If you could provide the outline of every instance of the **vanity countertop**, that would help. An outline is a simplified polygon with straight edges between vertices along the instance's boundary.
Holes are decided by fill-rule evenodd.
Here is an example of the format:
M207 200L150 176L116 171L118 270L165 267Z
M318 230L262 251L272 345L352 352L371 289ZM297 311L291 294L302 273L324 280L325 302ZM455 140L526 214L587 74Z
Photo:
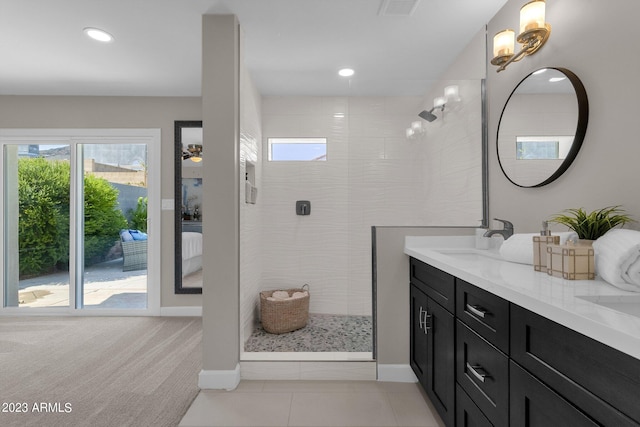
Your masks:
M449 237L406 237L404 253L529 310L634 357L640 360L640 293L624 291L601 280L567 280L550 276L545 273L534 271L533 266L505 261L500 258L497 249L482 250L474 248L474 236L453 236ZM619 302L636 312L637 316L609 308L595 302Z

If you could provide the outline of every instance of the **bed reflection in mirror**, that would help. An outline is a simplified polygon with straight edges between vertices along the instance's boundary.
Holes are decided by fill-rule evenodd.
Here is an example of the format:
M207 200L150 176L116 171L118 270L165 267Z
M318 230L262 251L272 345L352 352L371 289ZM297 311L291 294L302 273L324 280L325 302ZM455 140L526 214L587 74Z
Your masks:
M175 256L175 294L202 293L202 228L204 212L202 210L202 197L203 193L202 174L204 159L202 121L175 121Z

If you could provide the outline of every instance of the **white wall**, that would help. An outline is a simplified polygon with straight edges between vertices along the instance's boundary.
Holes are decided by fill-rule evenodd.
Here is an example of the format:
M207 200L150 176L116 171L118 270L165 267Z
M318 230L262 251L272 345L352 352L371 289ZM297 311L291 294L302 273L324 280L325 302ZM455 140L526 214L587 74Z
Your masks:
M262 136L261 113L261 96L257 91L243 62L241 60L240 98L240 193L239 197L240 209L240 319L241 344L250 336L258 317L259 303L258 295L261 281L263 248L261 241L262 213L262 202L263 196L260 192L262 188ZM245 202L245 174L247 170L247 161L255 167L255 178L253 184L260 190L256 204L249 204Z
M213 147L215 155L209 157L209 161L203 171L203 184L206 188L203 203L203 209L209 219L203 222L203 343L203 369L198 377L200 388L234 389L240 381L239 363L240 353L240 215L239 208L240 140L239 136L241 63L240 30L237 18L233 15L203 15L202 54L202 98L203 146Z
M202 103L200 97L104 97L82 96L0 96L0 128L161 128L161 199L174 199L174 120L200 120L202 116ZM174 211L161 211L162 230L161 235L162 244L161 257L161 307L201 306L202 296L195 294L175 295L174 290Z
M458 81L462 101L435 122L427 123L427 134L417 139L406 139L405 130L423 108L422 97L264 97L263 102L263 151L268 137L328 137L327 162L263 162L263 180L260 196L263 217L262 224L263 266L262 289L300 286L309 282L312 294L310 312L370 315L372 310L371 226L477 225L482 216L480 81ZM311 216L296 216L294 208L296 200L311 200ZM344 117L334 117L334 113L344 113ZM445 85L437 85L441 94Z
M640 61L636 40L631 35L640 12L640 3L635 0L619 0L611 3L593 0L547 1L546 10L547 21L553 28L548 43L535 54L509 66L505 71L498 73L490 64L487 79L487 91L489 103L489 183L491 215L512 220L517 232L534 232L538 230L540 222L563 209L583 207L589 211L611 205L621 204L635 219L640 220L640 202L637 171L640 154L637 132L638 101L640 97L640 86L637 77ZM502 108L513 88L532 71L549 66L566 68L574 72L584 84L589 101L590 115L584 143L574 162L564 174L554 182L541 188L519 188L510 183L503 175L499 167L495 150L497 126ZM500 30L517 26L519 9L523 2L512 0L489 22L488 33L491 37ZM592 31L598 27L597 35Z
M377 222L411 222L417 213L411 208L411 196L418 190L422 175L418 167L419 148L417 143L404 140L404 130L417 110L418 99L287 97L265 97L263 103L263 137L319 136L328 138L327 161L310 163L294 162L264 162L263 177L263 236L264 254L263 287L269 289L309 284L312 294L310 312L321 313L371 315L371 234L370 227ZM311 200L311 216L296 216L294 208L296 200ZM346 116L337 118L332 115L338 112Z

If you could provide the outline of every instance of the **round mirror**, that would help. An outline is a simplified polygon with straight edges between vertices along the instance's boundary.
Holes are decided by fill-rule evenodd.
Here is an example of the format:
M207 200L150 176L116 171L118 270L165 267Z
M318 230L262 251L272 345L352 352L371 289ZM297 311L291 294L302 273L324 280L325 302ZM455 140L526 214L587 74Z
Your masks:
M498 127L497 142L498 159L503 173L514 184L521 187L540 187L553 181L565 172L575 158L583 141L588 121L588 101L584 86L576 75L568 70L560 68L544 68L530 74L518 84L509 97L502 112Z

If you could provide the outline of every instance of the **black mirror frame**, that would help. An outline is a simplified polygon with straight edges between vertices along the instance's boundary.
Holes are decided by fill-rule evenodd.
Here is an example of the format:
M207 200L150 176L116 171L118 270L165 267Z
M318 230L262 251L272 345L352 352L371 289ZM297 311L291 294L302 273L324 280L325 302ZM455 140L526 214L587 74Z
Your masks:
M180 209L182 202L182 128L202 128L202 121L175 121L174 125L174 219L175 241L174 245L175 251L175 284L175 294L202 294L202 288L190 287L186 288L182 286L182 221Z
M568 153L565 159L555 172L546 179L539 183L534 185L522 185L515 182L508 176L500 160L499 147L499 139L500 127L504 113L511 98L522 83L533 74L533 72L524 77L512 91L503 108L498 125L496 135L496 151L499 164L504 176L513 184L522 188L532 188L541 187L554 181L562 175L570 166L575 159L582 145L585 136L588 123L589 109L587 93L583 84L576 74L565 68L553 67L545 67L543 68L556 70L566 75L569 80L572 84L575 91L578 104L578 118L574 140Z

